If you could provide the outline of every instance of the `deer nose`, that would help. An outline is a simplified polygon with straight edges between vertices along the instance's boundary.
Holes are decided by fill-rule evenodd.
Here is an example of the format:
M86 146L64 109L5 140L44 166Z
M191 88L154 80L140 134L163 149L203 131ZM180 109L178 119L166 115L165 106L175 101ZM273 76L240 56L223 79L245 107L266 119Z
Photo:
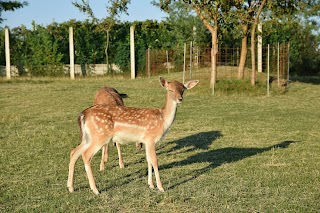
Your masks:
M181 98L180 96L178 99L179 102L182 102L183 100L182 96Z

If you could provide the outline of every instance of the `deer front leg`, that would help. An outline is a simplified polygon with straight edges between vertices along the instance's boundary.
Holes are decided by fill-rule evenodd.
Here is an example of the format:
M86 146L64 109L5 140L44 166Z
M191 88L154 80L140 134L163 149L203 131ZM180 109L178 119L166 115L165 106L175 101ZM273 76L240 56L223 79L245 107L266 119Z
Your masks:
M150 188L154 188L153 182L152 179L152 167L153 167L156 179L157 187L160 190L158 191L164 192L164 190L161 182L159 173L158 168L158 164L156 154L155 143L149 143L151 144L146 144L146 153L148 164L148 183Z
M123 162L122 155L120 147L121 145L120 144L116 142L117 151L118 151L119 165L120 168L124 168L124 163Z

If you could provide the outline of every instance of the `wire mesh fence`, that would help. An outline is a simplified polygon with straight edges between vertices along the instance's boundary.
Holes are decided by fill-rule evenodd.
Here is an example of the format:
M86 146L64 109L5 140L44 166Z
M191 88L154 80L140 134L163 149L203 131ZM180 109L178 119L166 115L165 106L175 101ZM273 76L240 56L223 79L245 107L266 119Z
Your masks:
M174 50L165 50L161 49L156 50L148 49L146 52L146 76L152 76L159 75L163 73L177 72L186 71L186 76L195 77L200 75L205 76L210 75L210 70L205 68L211 68L211 48L198 46L193 47L187 46L185 53L182 48ZM281 79L281 81L287 81L289 72L289 44L277 44L275 45L271 45L268 51L268 47L263 47L262 50L261 72L266 73L269 65L269 69L272 79ZM217 76L217 80L222 79L237 79L240 60L240 55L241 49L237 47L220 47L218 51L217 60L218 71ZM247 51L244 75L243 79L250 79L252 70L251 49L248 49ZM258 61L256 56L256 67L258 67ZM269 61L268 58L268 53L269 55Z

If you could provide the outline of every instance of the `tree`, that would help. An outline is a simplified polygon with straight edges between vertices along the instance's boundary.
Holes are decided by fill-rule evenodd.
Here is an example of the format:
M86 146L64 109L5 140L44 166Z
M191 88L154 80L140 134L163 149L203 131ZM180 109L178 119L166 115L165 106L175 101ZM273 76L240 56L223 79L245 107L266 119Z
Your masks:
M238 78L239 80L243 78L244 74L245 65L247 56L247 44L249 32L251 31L251 61L252 69L251 84L255 86L255 34L256 28L259 22L259 18L263 8L266 4L267 0L244 0L240 1L235 1L233 5L235 8L232 19L232 23L239 23L240 27L241 35L241 48L240 61L238 69Z
M217 72L217 64L218 42L218 22L220 17L221 19L222 14L226 12L230 9L231 5L231 1L226 1L218 0L214 1L196 0L183 0L182 2L187 5L191 6L203 23L206 28L210 31L212 39L211 63L212 66L210 84L213 89L214 94L214 88L216 80ZM159 4L161 9L166 10L170 10L170 4L174 1L170 0L159 0Z
M316 0L285 1L272 1L272 5L268 5L269 12L268 13L270 17L263 22L264 28L263 34L265 38L263 42L273 44L280 42L290 42L290 72L299 75L316 75L320 73L319 67L320 67L320 48L319 24L318 20L320 15L320 1Z
M22 2L16 1L0 0L0 22L1 24L4 20L1 16L3 11L15 11L17 9L23 8L23 7L28 5L29 4L25 1Z
M166 21L170 27L170 29L167 36L169 36L171 42L170 46L183 46L184 43L191 41L199 45L203 43L207 44L210 39L208 41L208 35L210 36L210 33L199 18L197 16L189 5L184 4L183 2L178 1L171 4L170 10L165 11L168 13L168 17L166 17Z
M95 16L90 6L89 1L90 0L81 0L81 3L75 2L73 2L73 5L78 8L81 12L85 13L92 19L93 23L100 23L98 28L96 29L99 31L106 33L106 44L105 51L106 59L106 63L109 70L109 57L108 52L110 37L110 31L116 22L119 17L120 13L124 12L127 13L127 6L130 2L130 0L109 0L108 2L108 6L106 6L107 12L108 12L108 16L104 19L99 21ZM107 72L109 72L108 69Z
M257 3L257 12L254 13L253 18L253 22L251 30L251 61L252 67L251 65L252 70L251 81L251 85L255 86L256 77L255 77L256 72L255 63L255 34L258 23L259 25L260 15L261 13L267 1L268 0L263 0L260 2L259 0Z

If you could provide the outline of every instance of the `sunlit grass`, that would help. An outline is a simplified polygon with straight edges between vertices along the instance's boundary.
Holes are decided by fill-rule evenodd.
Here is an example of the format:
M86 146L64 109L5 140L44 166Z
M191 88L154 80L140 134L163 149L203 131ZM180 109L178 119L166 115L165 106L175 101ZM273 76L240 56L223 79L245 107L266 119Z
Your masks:
M71 80L62 78L58 79L15 79L11 81L0 80L0 157L1 161L0 192L0 212L7 212L114 212L233 212L317 212L320 208L320 142L319 101L320 85L293 81L285 95L274 95L268 98L264 95L236 94L226 95L222 92L212 98L209 86L209 78L199 74L200 84L185 93L184 103L179 107L175 122L166 138L158 144L157 150L161 177L165 190L164 194L147 187L147 166L144 149L137 152L134 144L122 145L125 169L119 169L115 147L110 147L110 159L103 173L99 172L100 151L92 160L93 170L98 189L103 193L96 197L90 190L81 158L76 164L75 181L75 193L69 193L66 188L70 150L79 144L79 132L76 120L78 113L91 104L96 90L102 86L107 85L115 87L119 92L128 94L129 98L124 99L125 105L141 107L161 107L164 103L165 92L159 84L157 77L130 80L125 78L91 78ZM182 80L181 72L163 76L170 80Z

